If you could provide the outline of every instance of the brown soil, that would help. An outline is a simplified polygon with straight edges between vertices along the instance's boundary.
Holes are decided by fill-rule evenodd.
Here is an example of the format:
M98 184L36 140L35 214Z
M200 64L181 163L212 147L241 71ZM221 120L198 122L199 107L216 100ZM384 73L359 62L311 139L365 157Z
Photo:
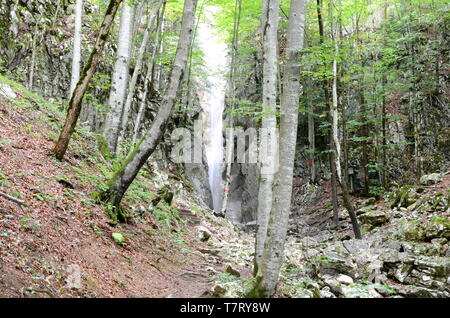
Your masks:
M156 226L152 216L147 216L132 224L113 226L101 207L92 202L90 195L95 190L95 185L79 178L72 168L89 169L88 173L99 176L99 168L94 163L86 167L87 156L95 150L95 142L72 142L65 162L57 162L50 153L57 130L51 126L51 120L38 110L13 106L0 97L0 191L24 200L27 204L22 208L15 203L0 197L0 297L199 297L206 294L213 282L206 268L211 266L218 270L223 270L223 260L217 257L212 265L197 250L204 245L195 236L195 222L188 222L180 231L185 244L177 242L170 233L164 233ZM75 263L81 267L82 289L66 289L67 267ZM117 245L110 236L115 232L121 232L126 237L126 246ZM70 177L61 180L61 176Z

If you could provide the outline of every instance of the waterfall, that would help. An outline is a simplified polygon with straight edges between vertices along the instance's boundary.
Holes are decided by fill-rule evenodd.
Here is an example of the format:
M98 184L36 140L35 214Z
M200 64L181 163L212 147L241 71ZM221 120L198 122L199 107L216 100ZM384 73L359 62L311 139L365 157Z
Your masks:
M206 142L205 149L208 166L209 182L213 200L213 206L215 211L220 211L223 194L223 180L222 176L223 170L223 116L227 83L225 76L226 71L228 67L227 46L218 36L211 25L206 22L199 23L198 38L200 47L204 55L203 59L206 72L206 86L200 100L202 109L208 116L206 134L204 138ZM208 8L208 13L213 14L214 8Z

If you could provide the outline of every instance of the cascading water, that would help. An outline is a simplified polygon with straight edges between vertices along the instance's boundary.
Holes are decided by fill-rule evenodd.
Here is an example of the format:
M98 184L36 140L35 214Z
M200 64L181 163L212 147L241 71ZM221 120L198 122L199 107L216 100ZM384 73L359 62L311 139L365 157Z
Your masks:
M227 45L217 36L210 23L204 22L199 24L198 39L200 47L204 54L204 66L208 74L206 76L206 86L201 97L201 104L202 108L208 115L208 121L206 133L204 138L206 142L205 148L209 175L209 183L213 200L213 207L215 211L220 212L223 194L222 174L223 170L223 116L225 100L227 82L224 75L228 67L227 50ZM214 14L214 8L209 8L208 13Z

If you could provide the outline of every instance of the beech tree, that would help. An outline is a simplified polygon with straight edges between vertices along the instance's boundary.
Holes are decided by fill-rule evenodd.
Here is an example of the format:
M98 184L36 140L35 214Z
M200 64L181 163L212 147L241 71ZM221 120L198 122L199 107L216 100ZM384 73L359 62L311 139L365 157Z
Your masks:
M144 35L139 51L136 63L131 80L128 87L128 91L127 95L123 109L121 121L121 132L119 135L123 137L126 132L126 130L130 114L131 105L135 91L137 80L142 68L143 64L145 51L146 51L150 35L152 29L157 16L161 7L167 0L159 0L155 7L151 11L149 15L148 20L147 26L145 30Z
M74 35L73 52L72 63L71 82L69 94L69 100L72 95L79 80L80 75L81 61L81 37L82 33L81 30L82 26L83 4L83 0L77 0L75 10L75 26Z
M93 49L89 59L83 70L82 74L74 91L70 100L66 119L58 140L53 150L54 153L57 159L62 160L67 150L70 139L75 129L80 114L84 96L90 82L95 73L111 27L118 9L123 0L111 0L108 6L101 26Z
M294 164L297 144L298 111L300 94L302 90L300 82L300 54L303 46L305 15L305 0L291 0L289 23L287 34L286 55L287 61L284 73L284 84L281 98L280 115L280 139L279 151L280 155L279 162L279 169L276 173L269 220L263 253L256 277L256 283L252 293L256 296L268 297L274 295L281 267L284 260L284 247L287 233L289 217L291 209L291 202Z
M119 36L118 41L117 57L112 78L112 83L109 100L109 110L105 121L104 136L112 155L115 155L117 148L118 138L126 93L128 85L129 70L131 47L132 33L133 11L132 4L125 3L122 7Z
M187 63L190 46L192 42L194 22L197 4L197 0L186 0L184 4L183 16L177 51L169 78L169 82L158 112L150 128L137 144L134 149L123 162L110 181L108 190L102 194L102 199L111 203L114 208L109 215L116 221L122 221L126 218L123 212L120 208L121 201L125 193L137 175L141 168L152 154L158 145L162 137L176 101L179 88Z
M270 211L272 206L272 190L276 167L278 151L278 137L276 133L277 123L276 113L277 109L278 47L278 36L279 10L280 4L278 0L263 0L261 23L262 27L263 55L263 103L262 133L260 146L261 156L261 164L258 203L256 244L255 255L255 272L257 272L261 262L266 237Z

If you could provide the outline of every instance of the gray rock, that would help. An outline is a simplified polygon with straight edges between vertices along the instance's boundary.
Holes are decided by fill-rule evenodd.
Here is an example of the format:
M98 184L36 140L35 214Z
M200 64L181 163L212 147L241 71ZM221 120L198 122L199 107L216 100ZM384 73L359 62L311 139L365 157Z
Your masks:
M10 99L14 99L18 97L8 84L0 82L0 95L4 96Z
M411 273L413 266L412 264L401 264L394 272L394 276L399 282L403 283L409 274Z
M441 175L438 173L432 173L434 174L425 175L420 178L420 184L425 185L432 185L440 182L442 179Z
M411 298L442 298L447 297L448 293L438 291L423 287L411 285L409 285L401 289L399 289L398 293L404 296L404 297Z
M338 294L338 295L342 294L342 286L334 277L327 275L322 275L321 278L325 285L330 289L333 294Z
M357 216L367 213L369 213L373 211L376 211L378 207L376 206L364 206L362 207L356 211Z
M326 273L347 273L352 272L354 266L351 261L351 259L343 257L343 256L333 252L328 252L322 257L318 258L319 262L318 266L320 270Z
M201 253L206 254L207 254L215 256L220 255L218 254L222 251L220 249L208 248L200 248L198 249Z
M385 212L381 211L370 211L359 216L359 220L360 219L362 223L367 224L374 226L379 226L389 221L389 217Z
M353 284L353 279L349 276L341 274L336 277L337 282L341 283L339 284L349 285Z
M342 293L345 298L382 298L382 297L375 289L372 285L366 286L367 285L353 284L355 285L346 286L342 287Z
M303 247L308 248L314 248L318 246L319 245L318 243L314 238L310 237L305 237L301 239L300 243L301 243Z
M203 226L198 226L197 229L197 235L200 240L200 241L205 242L209 240L211 238L212 234L210 230Z
M414 259L414 267L418 270L430 275L434 277L447 277L450 273L450 258L421 256Z
M336 298L336 296L331 292L329 287L328 286L324 287L321 291L320 289L320 298Z

